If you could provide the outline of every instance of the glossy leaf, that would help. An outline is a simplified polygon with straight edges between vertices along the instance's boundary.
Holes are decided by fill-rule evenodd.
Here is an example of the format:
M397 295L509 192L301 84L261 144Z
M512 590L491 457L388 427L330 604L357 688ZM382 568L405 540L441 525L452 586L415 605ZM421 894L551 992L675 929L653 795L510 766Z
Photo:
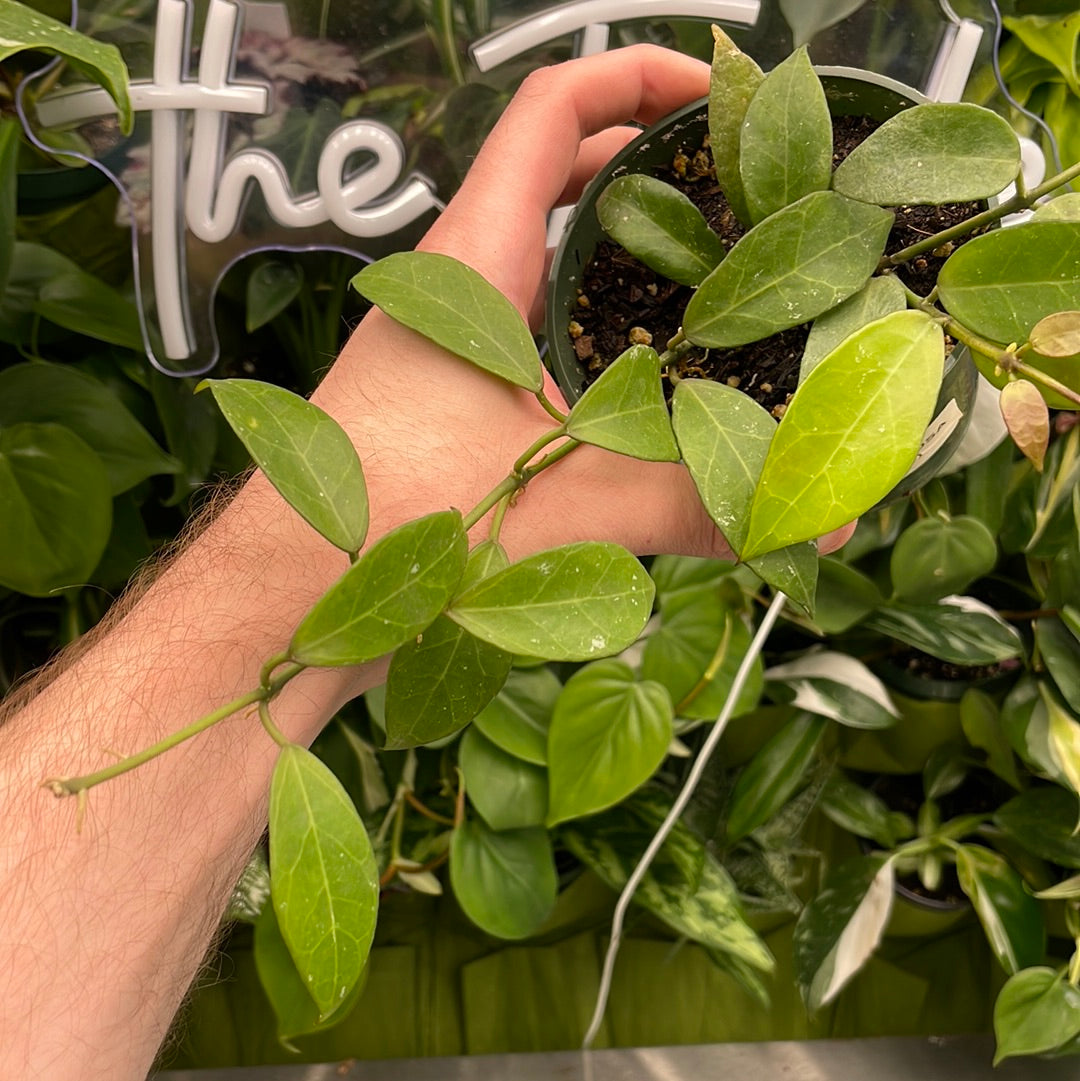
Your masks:
M832 173L832 121L822 85L812 66L805 48L799 48L771 70L757 89L746 112L739 149L739 168L751 220L756 223L811 193L828 189Z
M334 545L348 552L357 552L364 542L368 524L368 502L361 463L352 442L337 422L318 407L299 396L275 385L251 380L231 379L205 381L230 425L276 490L309 524Z
M450 877L454 894L463 911L481 929L498 938L521 939L533 934L547 917L555 902L557 881L550 838L545 830L537 828L495 832L481 821L469 820L456 827L451 838Z
M768 669L765 673L766 682L785 685L795 707L854 728L875 729L890 727L896 723L899 714L882 682L858 659L847 654L825 650L809 653ZM773 694L782 694L778 687L773 688Z
M928 517L917 520L905 529L894 545L890 561L890 571L895 598L901 601L915 603L931 603L945 596L961 592L975 580L990 572L997 562L997 547L995 537L980 520L969 516L958 516L950 518Z
M47 596L57 590L87 582L100 559L109 539L112 517L112 499L106 468L88 445L70 430L57 424L17 423L0 429L0 507L4 507L0 534L0 586L35 596Z
M1017 380L1008 383L1002 388L999 399L1001 415L1013 441L1038 472L1042 471L1049 443L1050 431L1050 420L1048 406L1042 395L1033 383L1023 380Z
M813 617L816 593L819 560L816 541L805 541L749 559L746 563L763 581L774 589L784 593L792 603L802 609L808 616Z
M547 826L603 810L624 799L648 779L662 763L672 738L673 705L666 689L657 682L638 680L630 666L614 658L586 666L569 679L555 705L548 736L548 765L550 776L550 803Z
M613 180L596 201L596 214L602 229L615 241L656 272L683 285L697 286L725 256L725 249L718 236L709 226L699 209L687 196L671 185L644 174L631 174Z
M1033 221L1007 229L998 229L974 238L958 248L943 266L938 279L940 301L949 314L980 335L998 343L1023 343L1039 320L1058 311L1080 309L1080 223L1064 221Z
M391 651L424 631L445 608L458 584L465 566L467 541L459 512L446 510L407 523L381 538L319 599L296 630L289 648L289 658L304 664L332 666L364 663Z
M303 272L298 265L277 260L269 260L258 265L249 275L246 288L245 327L249 334L270 322L286 308L296 298L303 286L304 280Z
M1035 351L1044 356L1059 358L1073 356L1080 353L1080 311L1063 311L1051 314L1040 320L1032 329L1029 340Z
M567 421L567 433L575 439L639 459L672 462L680 460L672 429L672 424L661 386L659 357L655 350L647 346L631 346L600 374L574 406Z
M1060 693L1074 713L1080 716L1080 642L1060 618L1044 617L1035 621L1034 627L1036 644L1044 663Z
M750 101L764 77L757 63L737 47L719 26L712 25L714 45L711 65L708 120L711 150L716 169L717 181L733 212L741 223L749 225L750 219L739 169L739 151L743 124Z
M829 1004L864 965L878 946L891 913L894 885L893 861L884 854L875 854L846 861L831 872L823 888L804 909L795 926L794 953L796 973L805 1001L812 1012Z
M1048 685L1042 682L1039 688L1047 719L1047 737L1050 753L1057 768L1059 779L1080 797L1080 721L1064 707ZM1078 807L1078 826L1080 826L1080 807Z
M881 608L866 620L867 628L895 639L940 659L959 665L986 665L1020 656L1023 650L1021 639L1013 627L998 617L993 610L970 598L944 598L937 605L910 605L890 604Z
M474 725L491 741L509 753L528 762L540 765L547 765L548 732L556 701L562 689L562 683L550 668L543 666L532 670L513 670L499 693L475 718Z
M1001 855L981 846L961 844L956 851L956 865L961 887L974 906L992 950L1006 972L1013 974L1021 969L1038 964L1043 958L1045 947L1045 928L1037 902L1025 888L1023 881Z
M927 103L905 109L892 116L854 149L837 168L833 178L834 191L872 204L897 206L971 201L993 197L1015 180L1020 168L1020 148L1015 134L1006 120L989 110L969 103Z
M488 825L494 830L500 831L543 826L548 808L548 775L544 768L524 761L506 752L487 739L474 727L470 727L462 738L459 751L459 762L469 799Z
M1012 975L998 994L994 1008L994 1030L997 1043L994 1066L1009 1057L1050 1052L1080 1034L1080 990L1070 985L1063 973L1046 967L1031 967Z
M417 331L454 354L511 383L535 392L543 386L542 366L530 330L515 306L476 271L441 253L397 252L361 270L353 279L355 289L397 321Z
M870 278L884 249L894 216L889 211L847 199L833 192L814 192L763 221L737 242L720 265L702 283L685 309L684 330L691 342L710 347L729 347L754 341L812 319L856 293Z
M1001 717L1002 728L1010 744L1023 761L1036 772L1064 783L1064 778L1060 774L1059 764L1050 746L1050 724L1046 698L1041 694L1042 682L1025 675L1010 690L1002 704Z
M902 478L914 460L935 403L943 371L944 351L941 327L921 312L905 311L886 316L853 335L814 369L793 397L769 447L751 510L749 534L741 554L746 558L813 538L845 525L870 508Z
M793 42L796 47L807 43L819 32L845 19L863 6L866 0L779 0L779 7L792 32Z
M353 803L333 773L310 752L294 744L283 747L272 777L269 816L272 899L281 933L304 984L323 1018L339 1008L362 974L374 934L378 903L378 871L366 832Z
M993 816L994 825L1029 851L1039 857L1068 868L1080 869L1080 835L1075 832L1078 808L1077 796L1058 786L1045 784L1029 788L1001 806Z
M558 660L586 660L620 652L636 639L650 616L654 586L637 559L616 544L585 542L540 552L514 564L455 597L448 614L471 633L512 653Z
M13 118L0 119L0 298L4 293L12 260L17 210L16 201L17 168L20 143L20 124Z

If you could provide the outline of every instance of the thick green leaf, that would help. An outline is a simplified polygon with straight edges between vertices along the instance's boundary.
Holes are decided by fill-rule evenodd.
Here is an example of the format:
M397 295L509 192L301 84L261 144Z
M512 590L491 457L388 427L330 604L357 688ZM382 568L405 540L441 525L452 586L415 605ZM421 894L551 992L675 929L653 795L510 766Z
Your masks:
M639 681L630 667L622 661L611 659L587 665L568 680L555 706L548 737L548 766L550 777L550 801L547 826L603 810L624 799L651 776L663 760L672 738L673 705L665 687L649 680Z
M944 349L941 327L922 312L904 311L886 316L855 333L816 367L795 393L770 445L751 509L749 535L741 554L747 558L813 538L844 525L869 509L904 476L919 450L921 438L932 415L943 371Z
M1077 796L1055 785L1042 784L1028 789L1001 806L994 815L994 825L1035 855L1065 867L1080 869L1080 835L1075 832L1078 808Z
M246 289L245 326L249 334L268 323L283 311L298 295L303 285L304 276L301 268L297 265L276 260L271 260L259 264L249 275Z
M713 25L714 48L711 65L708 117L710 142L718 183L739 222L749 225L750 219L739 169L739 151L743 124L750 101L764 77L757 63L737 47L719 26Z
M1080 222L1058 221L1032 221L1012 228L995 230L975 238L957 249L943 266L938 279L940 302L950 314L979 335L1001 343L1024 343L1033 327L1048 314L1080 308Z
M739 168L751 220L756 223L811 193L828 189L832 173L832 121L822 85L812 66L805 48L800 48L770 71L757 89L745 115L739 150Z
M650 268L680 284L696 286L724 259L725 249L718 236L709 226L701 212L689 198L671 185L647 175L632 174L617 178L607 186L596 202L596 212L600 225L609 236Z
M358 980L365 965L375 929L378 900L378 871L367 834L352 801L332 772L310 752L294 744L283 747L271 781L269 816L272 899L280 930L299 973L323 1018L340 1007Z
M104 88L117 104L122 132L128 133L132 131L133 117L128 87L128 73L120 52L115 45L98 42L63 23L14 0L0 0L0 24L3 28L3 36L0 40L0 62L26 49L59 54L74 68Z
M1001 855L981 846L961 844L956 851L956 865L961 887L973 904L993 952L1005 970L1011 974L1042 961L1045 949L1045 928L1038 904L1025 887L1022 879Z
M512 653L558 660L586 660L616 653L630 645L642 631L651 611L654 585L636 558L616 544L584 542L537 553L506 568L455 597L447 614L473 634Z
M358 664L377 658L421 634L445 608L461 579L467 555L467 540L459 512L445 510L405 524L378 540L316 603L295 632L289 648L290 658L303 664L329 666Z
M408 640L395 651L388 673L385 705L386 749L399 749L427 744L446 737L466 725L491 701L505 681L514 660L510 654L476 638L445 616L440 616L415 639Z
M1059 618L1042 618L1035 621L1035 639L1039 652L1059 691L1074 713L1080 716L1080 643Z
M995 1066L1006 1058L1019 1055L1031 1055L1049 1052L1080 1034L1080 990L1070 985L1063 973L1044 967L1032 967L1012 975L999 993L994 1008L994 1028L997 1046L994 1061Z
M873 204L898 206L971 201L993 197L1015 180L1021 163L1018 139L1007 121L990 110L968 103L927 103L897 112L852 151L836 170L833 180L834 191Z
M730 347L765 338L776 332L809 321L856 293L870 279L884 248L894 218L889 211L851 200L832 192L814 192L771 216L742 237L719 266L703 282L687 306L683 328L690 341L710 347Z
M467 916L484 931L499 938L518 939L527 937L538 929L550 912L556 898L557 880L550 838L545 830L536 828L495 832L481 821L469 820L455 829L451 839L450 878L456 899Z
M795 927L794 954L796 973L805 1000L813 1012L829 1004L869 959L879 943L891 913L894 885L893 859L884 854L874 854L847 861L832 870L823 888L804 909Z
M905 643L942 660L961 665L986 665L1020 656L1023 651L1022 641L1013 627L1001 620L993 610L969 597L945 598L936 605L905 605L893 604L880 608L866 620L867 628Z
M1080 221L1080 193L1074 192L1068 192L1054 198L1047 202L1036 207L1033 214L1033 220L1040 221L1053 221L1057 220Z
M915 603L931 603L951 594L960 593L975 580L990 572L997 562L997 546L994 536L982 522L971 516L958 516L951 518L927 517L912 523L898 538L891 555L890 569L895 599Z
M447 256L423 252L397 252L361 270L353 279L353 287L397 321L417 331L454 354L512 383L534 392L543 388L543 369L529 328L513 304L474 270Z
M3 509L0 531L0 586L37 596L46 596L55 591L87 582L103 553L110 534L113 509L109 481L104 465L89 446L68 428L55 424L18 423L0 429L0 505Z
M460 745L459 761L469 799L488 825L494 830L501 831L543 826L548 809L548 775L544 768L524 761L504 751L485 737L473 726L465 732Z
M798 708L836 721L849 727L867 729L880 729L895 725L899 714L882 682L858 659L846 653L825 650L809 653L768 669L765 673L765 680L774 685L771 694L788 699ZM777 684L783 684L785 692Z
M578 440L637 458L652 461L678 461L680 456L672 430L671 418L663 395L658 354L649 346L631 346L612 363L588 388L573 408L567 422L567 434Z
M513 670L499 694L476 716L474 724L487 738L507 752L525 761L540 765L547 765L548 732L556 701L562 689L562 683L549 667L526 670Z
M250 379L205 380L228 422L262 471L287 502L321 535L346 552L357 552L362 545L368 528L368 502L361 463L352 442L337 422L314 404L282 388Z
M796 47L807 43L819 32L845 19L863 6L866 0L779 0L779 7L792 32L793 42Z
M817 585L818 561L817 541L806 541L748 559L747 564L763 581L774 589L785 594L789 600L802 609L809 617L813 618Z
M0 298L4 293L12 260L15 233L17 168L20 142L20 126L14 118L0 120Z

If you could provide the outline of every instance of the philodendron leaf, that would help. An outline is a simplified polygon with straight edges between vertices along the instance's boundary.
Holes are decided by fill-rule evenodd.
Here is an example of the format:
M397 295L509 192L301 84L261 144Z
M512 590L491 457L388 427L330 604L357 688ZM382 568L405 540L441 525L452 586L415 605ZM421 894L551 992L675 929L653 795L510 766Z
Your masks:
M995 230L975 238L958 248L941 269L938 280L940 301L948 313L981 336L1000 343L1024 343L1033 327L1046 316L1064 310L1080 309L1080 222L1060 221L1033 221L1010 228Z
M796 924L794 936L794 955L796 974L805 1000L810 1010L815 1011L829 1004L870 958L880 941L891 912L894 889L893 859L884 854L874 854L850 860L836 867L817 896L805 907Z
M1080 721L1065 708L1049 686L1045 683L1039 683L1040 696L1045 707L1047 718L1047 736L1050 753L1057 768L1060 779L1075 793L1080 794ZM1080 825L1080 806L1078 806L1078 825Z
M495 832L481 821L467 820L453 831L450 853L450 879L455 896L465 914L480 928L496 937L513 940L527 937L538 929L553 908L557 890L557 879L550 837L544 829L534 828Z
M467 540L459 512L445 510L405 524L379 539L317 602L298 627L289 646L289 658L302 664L330 666L360 664L383 655L422 633L447 606L462 576L467 554Z
M1059 71L1074 94L1080 94L1080 75L1078 71L1077 44L1080 37L1080 21L1075 16L1075 11L1071 10L1066 14L1056 19L1051 15L1032 15L1020 18L1012 17L1004 19L1005 26L1036 56L1046 59ZM1035 5L1035 9L1045 11L1064 10L1063 5Z
M792 32L794 46L805 45L819 32L843 20L863 6L866 0L779 0L779 7Z
M572 409L567 422L567 434L578 440L636 458L652 461L678 462L680 456L672 430L672 422L664 399L660 376L659 355L650 346L636 345L626 350L592 383Z
M725 249L719 237L709 226L701 212L689 198L671 185L647 175L633 174L614 179L596 201L597 217L602 228L610 237L653 270L683 285L697 286L725 256Z
M1009 382L1002 388L999 399L1001 414L1009 434L1013 441L1038 472L1042 471L1049 443L1050 429L1049 409L1043 396L1033 383L1021 379Z
M651 611L655 587L637 559L624 549L614 544L583 542L541 552L513 564L455 597L447 614L473 634L512 653L556 660L587 660L619 652L631 644L642 631Z
M632 669L622 661L609 659L586 666L570 678L556 704L548 735L548 767L550 775L550 802L547 826L600 811L624 799L654 773L664 758L672 737L673 706L666 688L655 682L637 679Z
M972 582L990 572L997 562L997 547L995 537L984 524L975 517L960 515L949 519L933 517L919 519L906 528L894 545L890 562L890 570L895 600L914 603L931 603L945 596L961 592Z
M995 826L1025 849L1044 859L1068 868L1080 869L1080 834L1076 833L1078 802L1075 794L1053 784L1045 784L1027 789L1000 807L994 815L993 822Z
M684 333L692 342L709 347L730 347L762 339L776 332L809 321L856 293L870 278L884 249L894 216L887 210L850 200L834 192L819 191L806 196L755 226L734 246L720 265L704 280L688 304L684 317Z
M452 353L513 384L534 392L543 388L543 368L529 328L513 304L478 273L450 256L416 251L394 253L361 270L351 281L358 292L399 322L420 333Z
M250 379L204 380L225 417L254 460L281 495L321 535L346 552L357 552L364 542L368 524L368 503L362 467L353 443L337 422L314 404L282 388Z
M1080 990L1071 985L1063 972L1040 966L1025 969L1012 975L999 992L994 1008L994 1030L996 1039L995 1066L1005 1059L1016 1055L1032 1055L1050 1052L1080 1034Z
M470 727L462 738L459 751L459 762L470 801L491 828L500 831L543 826L548 808L548 776L545 768L527 762L506 752L487 739L474 727Z
M283 747L271 781L269 824L272 899L280 930L304 984L323 1018L339 1008L362 973L374 934L378 902L378 871L369 841L355 806L333 773L310 752L294 744Z
M973 904L992 950L1007 973L1014 974L1020 970L1038 964L1044 957L1046 933L1042 915L1037 902L1026 889L1023 880L1001 855L984 847L975 845L959 845L956 850L956 865L961 887Z
M501 691L475 718L474 724L487 738L507 752L528 762L540 765L547 765L548 732L556 701L562 689L562 683L550 668L544 666L536 669L512 671Z
M749 533L741 554L747 558L819 536L848 523L870 508L903 477L917 454L924 431L931 418L943 372L944 348L941 327L922 312L904 311L888 315L852 335L814 369L794 395L770 445L751 508Z
M1043 661L1060 693L1073 711L1080 717L1080 642L1060 618L1044 617L1034 621L1035 641Z
M899 714L884 685L862 662L848 654L824 650L810 653L771 668L765 672L765 680L774 685L772 693L791 699L792 704L798 708L854 728L875 729L890 727L896 723ZM785 695L776 684L783 684L788 690Z
M751 220L756 223L810 193L827 189L832 175L832 121L822 85L803 46L769 72L754 94L745 116L739 150L739 168Z
M743 123L750 101L765 76L755 61L740 50L718 26L712 25L714 45L711 67L708 120L711 150L715 165L717 181L737 219L747 226L751 222L739 169L739 152Z
M1016 135L1006 120L988 109L968 103L926 103L898 112L856 147L837 168L833 178L833 190L871 204L899 206L969 201L994 197L1016 178L1020 165L1020 150Z
M1080 311L1062 311L1048 315L1036 324L1029 335L1029 341L1035 351L1044 356L1058 358L1074 356L1080 353Z

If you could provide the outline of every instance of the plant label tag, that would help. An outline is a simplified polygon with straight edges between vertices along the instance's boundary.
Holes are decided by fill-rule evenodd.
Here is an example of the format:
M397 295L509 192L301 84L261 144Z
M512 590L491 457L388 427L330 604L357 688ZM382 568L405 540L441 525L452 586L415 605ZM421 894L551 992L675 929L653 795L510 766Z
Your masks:
M943 409L938 413L927 428L915 460L905 476L909 476L926 461L946 442L963 418L963 413L955 399L950 399Z

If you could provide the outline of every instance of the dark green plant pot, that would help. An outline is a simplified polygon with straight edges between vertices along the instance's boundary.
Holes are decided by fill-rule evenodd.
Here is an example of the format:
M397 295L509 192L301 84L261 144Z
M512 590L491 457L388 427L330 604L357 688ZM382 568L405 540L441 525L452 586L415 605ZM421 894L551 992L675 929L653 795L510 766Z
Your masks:
M554 257L549 279L546 332L548 347L547 363L569 405L578 401L588 382L586 370L576 355L566 329L577 307L578 291L585 270L601 240L606 239L595 214L595 201L612 180L624 175L639 173L651 174L668 166L679 146L699 148L708 130L706 98L687 105L640 135L611 160L585 190L567 224ZM949 355L934 415L915 465L879 505L904 497L930 480L948 461L966 431L976 391L977 374L966 347ZM851 68L818 67L832 114L869 116L881 121L910 106L927 100L918 92L884 76Z

